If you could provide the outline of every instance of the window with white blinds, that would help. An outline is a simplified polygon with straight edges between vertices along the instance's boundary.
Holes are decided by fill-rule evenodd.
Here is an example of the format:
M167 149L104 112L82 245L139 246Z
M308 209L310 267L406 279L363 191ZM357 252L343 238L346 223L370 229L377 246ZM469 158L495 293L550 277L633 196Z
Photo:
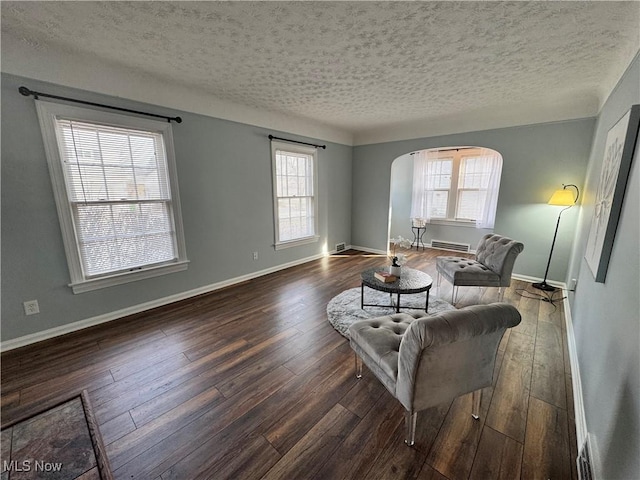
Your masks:
M316 150L300 146L272 141L272 154L274 193L275 243L276 249L306 243L317 240L316 160Z
M487 161L487 157L477 156L462 156L460 159L457 194L456 211L455 217L458 219L471 220L475 221L483 210L487 195L491 173L491 163Z
M163 266L175 271L177 266L186 263L179 211L176 215L177 195L170 126L164 123L74 107L38 102L45 138L55 142L55 150L51 144L48 153L54 157L50 162L54 187L58 186L57 200L64 230L66 224L65 242L68 256L75 257L69 261L74 290L82 291L164 273ZM132 273L134 277L121 280Z
M447 218L449 202L449 191L451 187L452 179L453 158L440 158L436 160L430 160L427 167L426 190L428 210L429 210L429 218Z
M481 225L481 228L488 228L486 218L495 218L502 163L502 157L495 151L482 148L462 147L458 149L432 150L425 155L416 156L413 162L420 162L414 168L414 189L412 201L412 214L419 218L423 217L430 220Z

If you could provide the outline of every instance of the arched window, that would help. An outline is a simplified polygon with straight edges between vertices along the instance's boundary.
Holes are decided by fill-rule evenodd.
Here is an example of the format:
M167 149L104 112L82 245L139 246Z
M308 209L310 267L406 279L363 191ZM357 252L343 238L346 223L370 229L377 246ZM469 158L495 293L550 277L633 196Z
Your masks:
M458 147L454 148L423 150L414 153L414 168L411 218L415 223L422 224L437 220L464 224L474 223L477 228L494 228L502 165L502 156L494 150L476 147Z

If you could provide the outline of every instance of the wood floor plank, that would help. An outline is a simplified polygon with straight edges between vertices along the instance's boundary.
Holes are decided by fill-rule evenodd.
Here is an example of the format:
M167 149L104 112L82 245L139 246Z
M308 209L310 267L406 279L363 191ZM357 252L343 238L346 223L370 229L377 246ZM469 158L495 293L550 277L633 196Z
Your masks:
M523 297L519 300L518 309L521 315L522 319L520 324L512 329L512 333L521 333L532 337L536 337L540 304L539 300L531 297L532 293L528 292L525 292Z
M114 468L117 468L134 457L139 450L145 450L147 446L153 446L170 435L176 430L205 414L215 406L223 402L224 398L216 388L212 387L188 400L157 418L110 444L107 448L109 457Z
M386 390L384 386L369 373L364 375L349 392L345 394L339 403L361 418L365 417L377 402ZM355 375L355 364L352 375Z
M540 479L545 480L555 478L563 479L571 477L571 472L566 411L558 408L534 397L531 397L528 415L526 438L524 444L522 478L535 480Z
M480 419L476 420L472 417L473 409L472 395L468 394L457 398L453 403L427 457L427 463L444 475L450 478L468 478L480 439L489 405L492 397L492 387L483 390L480 412Z
M337 403L320 421L271 468L263 478L267 480L279 480L285 478L312 478L320 468L325 459L330 457L338 448L343 439L352 431L359 421L358 417Z
M518 332L512 331L507 345L489 410L487 416L486 425L523 443L527 424L527 415L533 364L534 346L534 337Z
M566 392L565 388L563 347L561 327L555 323L539 321L535 346L531 388L531 395L554 405L559 408L566 409Z
M241 479L246 480L261 479L282 457L263 436L258 436L254 438L246 438L231 447L225 449L224 455L220 457L208 455L199 449L190 455L183 461L164 472L161 476L162 480L207 479L219 478L224 479Z
M358 424L344 439L339 450L325 460L316 474L314 478L320 480L331 478L363 478L372 467L373 463L380 454L387 449L393 440L396 429L403 424L403 408L386 391Z
M136 426L128 411L99 426L100 431L105 445L108 445L135 430Z
M470 480L484 480L488 479L501 480L509 480L521 478L523 444L516 441L511 438L496 431L488 427L484 427L469 477Z
M182 353L178 355L164 360L147 369L134 373L112 383L96 389L93 389L90 393L90 398L94 409L99 406L107 402L120 399L127 394L152 381L162 378L171 373L184 367L190 363L188 359Z

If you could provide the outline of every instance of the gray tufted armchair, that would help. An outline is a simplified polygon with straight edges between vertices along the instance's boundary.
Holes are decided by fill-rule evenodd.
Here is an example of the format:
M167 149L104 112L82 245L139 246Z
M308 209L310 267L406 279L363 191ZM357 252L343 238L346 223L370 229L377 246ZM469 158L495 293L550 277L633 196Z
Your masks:
M486 234L480 241L477 247L475 260L462 257L442 256L436 258L436 267L438 275L437 284L440 288L441 277L446 278L452 285L452 303L456 304L457 286L480 286L499 287L501 302L504 292L503 287L509 287L514 264L517 257L524 249L524 245L520 242L495 234Z
M495 303L488 305L476 305L457 310L450 310L438 315L417 317L406 312L354 322L349 328L350 344L355 353L357 378L362 378L362 363L364 363L406 410L406 444L414 445L417 412L454 399L461 395L473 392L474 418L478 419L481 389L492 384L495 361L499 344L506 330L520 323L521 318L517 308L505 303Z

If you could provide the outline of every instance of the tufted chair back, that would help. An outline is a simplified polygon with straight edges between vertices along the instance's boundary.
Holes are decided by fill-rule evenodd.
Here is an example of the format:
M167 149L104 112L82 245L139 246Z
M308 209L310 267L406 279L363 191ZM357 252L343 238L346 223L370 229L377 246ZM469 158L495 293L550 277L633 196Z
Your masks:
M522 243L497 234L487 234L482 237L476 249L476 260L487 267L500 276L500 286L509 286L515 261L518 255L523 251L524 247Z
M488 305L474 305L463 309L444 312L434 317L424 317L411 323L404 334L400 346L396 396L407 410L418 411L426 409L465 394L492 385L497 350L505 330L519 324L521 320L518 310L510 304L502 303L495 303Z
M452 284L452 303L455 304L458 286L471 286L498 287L501 301L504 293L503 288L510 286L512 273L515 261L520 252L524 250L524 245L520 242L495 234L486 234L481 239L476 250L476 260L462 257L442 256L436 258L436 268L438 275L437 285L440 289L441 277L443 277Z

